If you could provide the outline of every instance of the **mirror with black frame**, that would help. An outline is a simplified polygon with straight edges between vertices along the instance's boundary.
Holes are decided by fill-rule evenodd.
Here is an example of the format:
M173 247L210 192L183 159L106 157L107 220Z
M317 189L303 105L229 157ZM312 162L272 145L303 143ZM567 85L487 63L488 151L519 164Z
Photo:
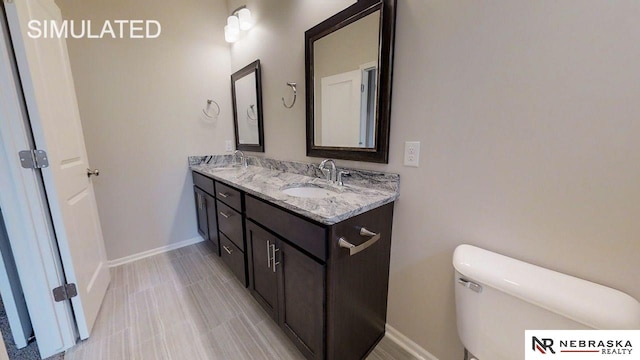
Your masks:
M233 110L236 142L236 149L245 151L264 152L263 114L262 107L261 73L260 64L260 60L257 60L231 75L231 79Z
M312 156L384 163L388 163L388 154L393 53L396 0L360 0L354 4L305 32L306 66L307 155Z

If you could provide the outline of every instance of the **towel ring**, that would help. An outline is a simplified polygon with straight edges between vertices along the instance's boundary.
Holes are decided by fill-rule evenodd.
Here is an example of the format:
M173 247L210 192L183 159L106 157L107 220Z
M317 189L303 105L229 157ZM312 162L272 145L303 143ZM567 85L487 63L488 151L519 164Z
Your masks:
M293 92L293 101L291 105L287 105L283 96L282 101L284 107L289 109L293 107L295 104L297 96L297 92L296 85L298 85L294 82L287 82L287 85L290 86Z
M248 119L253 120L257 120L257 118L255 110L255 105L251 104L247 109L247 115ZM253 118L251 114L251 113L253 113Z
M204 114L206 116L213 119L218 117L218 116L220 113L220 107L218 103L213 100L208 99L207 102L207 110L203 109L202 110L202 111ZM217 110L214 116L211 116L207 111L212 103L216 105L217 109Z

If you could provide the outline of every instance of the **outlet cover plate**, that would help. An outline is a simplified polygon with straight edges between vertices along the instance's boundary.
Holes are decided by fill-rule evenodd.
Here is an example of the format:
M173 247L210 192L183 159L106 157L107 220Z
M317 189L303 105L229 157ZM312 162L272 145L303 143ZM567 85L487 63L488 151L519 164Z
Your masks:
M417 167L419 166L420 142L414 141L405 141L404 162L404 166Z

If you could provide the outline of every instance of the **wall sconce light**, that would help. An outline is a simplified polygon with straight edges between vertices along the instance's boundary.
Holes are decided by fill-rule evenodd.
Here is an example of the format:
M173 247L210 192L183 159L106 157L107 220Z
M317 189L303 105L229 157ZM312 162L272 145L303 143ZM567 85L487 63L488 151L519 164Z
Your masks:
M250 10L244 5L233 11L231 15L227 19L227 23L224 28L225 40L230 43L234 43L238 40L241 30L244 31L249 30L253 25L253 21Z

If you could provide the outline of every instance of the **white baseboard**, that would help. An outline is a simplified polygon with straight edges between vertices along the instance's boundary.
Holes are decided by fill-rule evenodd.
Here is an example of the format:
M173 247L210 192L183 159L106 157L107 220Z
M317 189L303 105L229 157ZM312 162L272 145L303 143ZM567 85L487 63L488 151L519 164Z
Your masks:
M117 259L108 261L108 267L114 267L142 259L148 257L180 248L198 243L205 240L199 236L193 238L182 241L153 249L131 255L127 256Z
M418 359L423 360L438 360L437 358L419 345L388 324L386 326L386 337L393 342Z

